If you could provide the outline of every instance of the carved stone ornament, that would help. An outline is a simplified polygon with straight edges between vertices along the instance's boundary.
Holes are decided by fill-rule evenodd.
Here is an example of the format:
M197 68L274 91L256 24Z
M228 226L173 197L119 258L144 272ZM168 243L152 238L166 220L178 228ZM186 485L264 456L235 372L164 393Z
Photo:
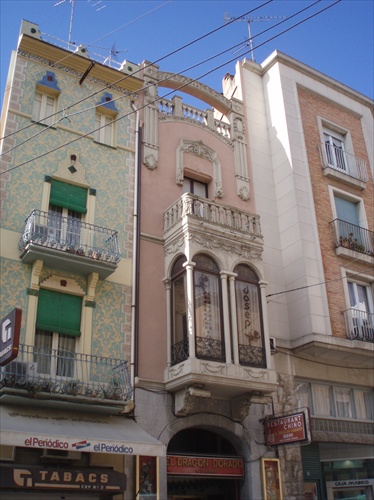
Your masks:
M146 91L146 98L148 102L152 102L156 99L157 95L157 88L155 85L151 84L147 84Z
M235 118L234 123L234 129L236 137L237 138L243 140L244 136L244 127L242 119L238 118Z
M186 392L177 393L175 396L175 414L179 416L185 416L192 412L195 407L198 399L192 396L186 391Z
M231 400L231 415L234 420L240 422L244 420L249 414L250 407L252 403L250 395L246 395L241 397L235 398Z
M156 158L153 154L149 154L151 155L146 156L144 160L144 165L151 170L155 170L158 166L158 162Z
M249 190L246 186L242 186L239 191L238 196L244 201L248 201L250 198L250 194Z

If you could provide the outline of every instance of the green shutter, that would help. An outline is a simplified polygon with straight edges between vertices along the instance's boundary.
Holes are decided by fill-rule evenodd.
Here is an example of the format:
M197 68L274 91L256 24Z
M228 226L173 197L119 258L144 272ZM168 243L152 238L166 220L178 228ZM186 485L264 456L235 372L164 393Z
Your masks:
M52 179L51 184L50 204L60 207L69 209L76 212L85 213L87 212L86 203L87 205L87 189L82 187L77 186Z
M76 337L80 336L80 330L82 298L78 296L69 295L42 289L39 292L37 316L36 325L37 329L69 335Z

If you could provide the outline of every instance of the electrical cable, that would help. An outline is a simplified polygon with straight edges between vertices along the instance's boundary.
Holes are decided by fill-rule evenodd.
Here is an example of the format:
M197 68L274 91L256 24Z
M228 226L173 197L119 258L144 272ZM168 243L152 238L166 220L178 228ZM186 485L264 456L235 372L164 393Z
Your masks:
M222 25L176 49L172 51L158 59L150 63L145 66L140 70L135 71L132 75L126 75L122 77L116 81L103 87L99 90L72 104L65 108L66 110L77 105L94 96L113 86L118 84L145 69L148 67L158 63L167 58L185 49L199 41L224 28L239 19L265 6L274 0L267 0L266 2L255 8ZM0 140L4 139L10 136L15 135L20 132L26 129L35 125L37 123L32 123L27 126L22 128L17 131L7 135L3 136ZM59 63L70 57L74 56L74 53L70 53L69 55L50 66L55 67ZM54 116L57 114L61 113L61 110L44 118L44 120Z
M7 173L31 162L39 159L62 148L74 143L83 138L88 136L97 131L105 127L106 125L95 129L81 136L38 156L13 167L2 172L0 174ZM243 55L248 53L257 48L280 36L310 19L341 2L343 0L336 0L336 1L323 9L304 19L299 22L260 44L252 49L246 51ZM150 104L154 103L183 88L217 70L233 61L237 60L237 56L227 61L198 77L165 94L164 96L158 97L153 101ZM131 115L133 112L127 114L112 121L114 123ZM140 110L147 106L146 104L138 110Z
M178 73L173 74L162 80L158 81L158 85L159 85L171 79L176 75L184 74L188 71L208 62L242 45L243 41L238 43L202 61L182 70ZM287 21L300 14L320 2L322 0L317 0L317 1L290 16L285 20L280 21L270 28L265 30L254 37L259 36L268 31L275 28L287 20ZM69 118L78 114L89 111L96 108L97 104L92 106L65 116L58 120L48 127L49 128L54 126L65 118ZM44 131L44 130L28 138L2 153L1 152L0 157L16 149L32 139ZM68 108L75 106L74 105L59 111L32 124L33 125L40 123L62 112L66 112ZM115 102L128 96L127 94L113 99L108 102ZM30 124L22 129L18 130L21 131L31 126ZM143 91L150 87L150 85L142 88ZM171 91L175 92L176 90Z

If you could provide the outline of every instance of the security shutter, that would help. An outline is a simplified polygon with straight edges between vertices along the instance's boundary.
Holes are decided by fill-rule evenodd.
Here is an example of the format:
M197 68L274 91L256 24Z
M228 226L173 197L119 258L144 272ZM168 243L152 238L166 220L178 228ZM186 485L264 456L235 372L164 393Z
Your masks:
M87 189L82 187L66 183L53 179L52 178L51 184L50 205L54 205L59 207L66 208L73 211L86 214L87 210L86 206L87 202Z
M80 297L42 289L39 292L38 307L36 325L37 329L64 334L76 337L79 337L81 333L80 330L82 298Z

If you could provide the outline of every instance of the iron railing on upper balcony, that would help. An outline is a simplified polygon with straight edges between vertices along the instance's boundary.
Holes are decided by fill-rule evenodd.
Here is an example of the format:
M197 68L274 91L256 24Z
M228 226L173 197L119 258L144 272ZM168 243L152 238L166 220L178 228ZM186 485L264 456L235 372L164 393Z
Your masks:
M117 264L121 259L119 248L117 231L91 224L86 223L77 218L71 217L64 217L60 214L56 212L45 212L37 210L33 210L27 218L25 225L24 230L19 242L19 248L22 252L30 243L94 259Z
M91 402L97 401L101 404L121 404L129 400L132 395L132 390L127 362L123 360L100 356L75 353L67 350L46 348L20 344L18 357L7 365L1 368L0 375L0 388L4 390L7 388L23 390L33 397L49 394L51 398L72 397Z
M323 169L330 168L334 170L345 174L353 178L363 182L367 182L368 177L366 161L353 155L348 153L341 149L329 143L323 143L319 145L319 150Z
M344 311L344 315L346 327L347 338L352 340L357 339L363 341L370 342L374 342L374 314L361 309L355 308L350 308Z
M259 216L225 205L220 205L214 202L194 195L190 193L186 193L164 212L164 231L169 230L186 216L192 217L230 229L237 230L246 233L253 238L262 238L260 220Z
M332 222L335 232L336 239L335 244L336 248L342 247L364 254L371 256L374 256L374 234L373 232L359 226L352 224L340 219L336 219Z

